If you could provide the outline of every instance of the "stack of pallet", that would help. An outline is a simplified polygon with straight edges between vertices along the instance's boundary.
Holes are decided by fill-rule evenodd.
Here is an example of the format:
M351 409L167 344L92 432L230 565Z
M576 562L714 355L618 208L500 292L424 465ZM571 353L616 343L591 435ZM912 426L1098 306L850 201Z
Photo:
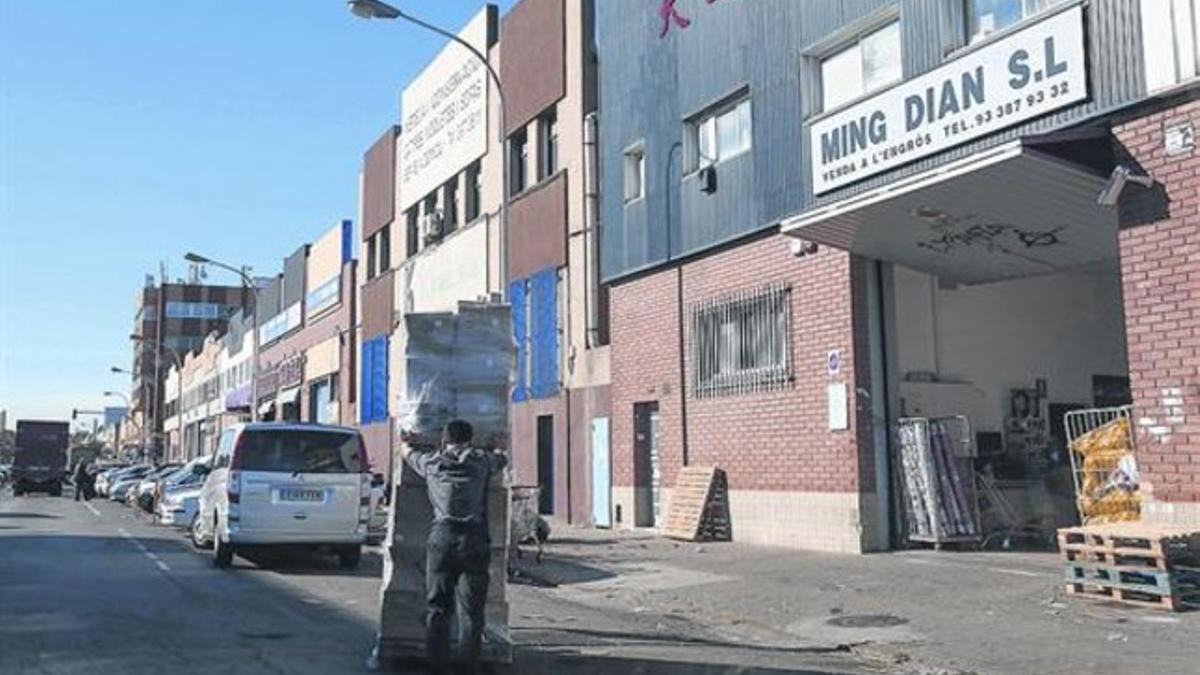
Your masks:
M1147 524L1136 522L1121 522L1059 529L1058 534L1059 549L1066 566L1066 592L1077 596L1173 611L1200 606L1200 530Z
M663 530L664 536L689 541L730 541L732 537L729 512L727 480L723 471L715 467L693 467L684 467L679 474L669 502Z

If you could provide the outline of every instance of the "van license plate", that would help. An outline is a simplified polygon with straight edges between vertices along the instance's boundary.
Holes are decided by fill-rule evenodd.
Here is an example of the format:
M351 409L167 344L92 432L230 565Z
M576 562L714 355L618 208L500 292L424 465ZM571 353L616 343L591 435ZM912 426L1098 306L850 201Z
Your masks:
M319 502L323 501L324 494L322 490L312 489L284 488L279 490L279 496L281 501L296 502Z

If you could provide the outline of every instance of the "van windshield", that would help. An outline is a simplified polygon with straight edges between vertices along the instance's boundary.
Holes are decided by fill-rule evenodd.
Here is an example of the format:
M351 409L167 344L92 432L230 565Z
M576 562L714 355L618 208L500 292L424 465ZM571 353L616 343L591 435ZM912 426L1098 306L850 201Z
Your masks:
M245 432L239 442L240 465L242 470L251 471L301 473L356 473L361 471L358 438L354 434L334 431L306 430L250 430Z

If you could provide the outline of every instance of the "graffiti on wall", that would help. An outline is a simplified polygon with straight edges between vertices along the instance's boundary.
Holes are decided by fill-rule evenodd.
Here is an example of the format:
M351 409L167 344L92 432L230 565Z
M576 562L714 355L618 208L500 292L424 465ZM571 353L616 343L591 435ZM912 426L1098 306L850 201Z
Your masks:
M660 38L665 38L670 32L672 25L674 25L681 29L685 29L691 25L691 20L684 16L677 7L678 0L661 0L658 11L661 22ZM705 4L713 4L718 0L705 0Z
M933 219L914 212L914 215L931 221L929 238L916 242L918 247L945 255L962 249L981 248L992 253L1020 255L1021 251L1056 246L1063 243L1060 234L1066 227L1060 226L1042 230L1024 228L1002 221L982 220L975 214L956 216L940 214Z
M1159 444L1165 444L1169 442L1177 427L1186 424L1188 420L1187 413L1190 406L1183 387L1165 387L1160 390L1159 404L1156 411L1161 414L1154 416L1144 416L1138 419L1138 425L1143 434Z

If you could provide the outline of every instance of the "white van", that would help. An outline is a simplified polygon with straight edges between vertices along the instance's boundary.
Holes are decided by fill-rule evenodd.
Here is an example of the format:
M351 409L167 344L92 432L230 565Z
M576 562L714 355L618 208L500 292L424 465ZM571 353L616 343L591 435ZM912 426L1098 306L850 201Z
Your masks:
M239 546L302 545L334 550L343 568L355 568L359 564L371 514L371 478L362 437L356 429L315 424L254 423L235 426L222 432L209 475L205 479L192 529L193 544L202 548L212 547L214 566L229 567Z

